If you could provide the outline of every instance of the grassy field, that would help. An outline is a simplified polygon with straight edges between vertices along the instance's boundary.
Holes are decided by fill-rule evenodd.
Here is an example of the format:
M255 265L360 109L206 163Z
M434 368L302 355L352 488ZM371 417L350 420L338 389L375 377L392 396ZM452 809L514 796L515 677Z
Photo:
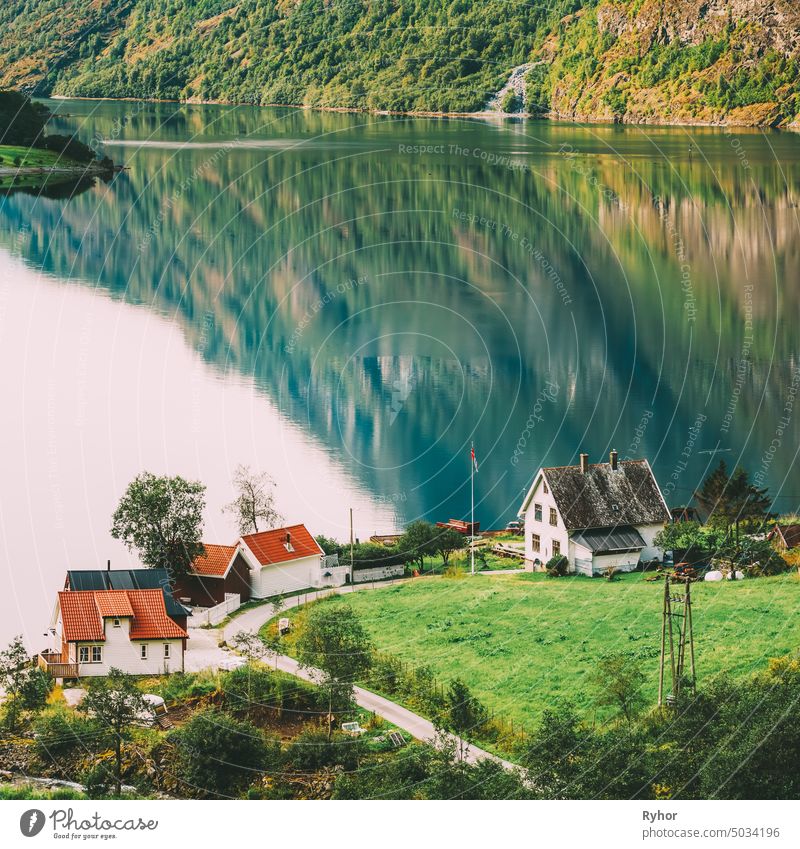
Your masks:
M0 167L49 167L55 165L62 167L69 167L79 165L72 160L51 151L32 148L0 145Z
M488 707L530 727L538 720L543 709L567 698L590 719L593 713L591 673L599 656L620 650L639 660L647 677L647 698L656 701L663 582L648 583L636 572L612 582L582 577L551 579L540 573L502 576L426 577L403 584L348 595L346 601L357 611L379 650L395 655L412 664L430 666L443 683L459 675ZM797 651L800 640L800 581L793 575L743 581L692 585L698 684L721 672L742 675L763 669L770 658ZM339 598L320 603L337 605Z

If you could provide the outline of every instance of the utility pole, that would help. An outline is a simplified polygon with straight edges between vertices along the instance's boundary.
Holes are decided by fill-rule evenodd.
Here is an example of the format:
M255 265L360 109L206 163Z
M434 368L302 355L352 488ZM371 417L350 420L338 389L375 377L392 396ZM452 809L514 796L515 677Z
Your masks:
M354 582L354 543L353 520L353 509L351 506L349 510L350 522L350 582L352 586Z
M475 462L474 443L471 443L470 467L471 469L471 508L470 531L470 551L471 573L473 576L475 572L474 551L474 484Z

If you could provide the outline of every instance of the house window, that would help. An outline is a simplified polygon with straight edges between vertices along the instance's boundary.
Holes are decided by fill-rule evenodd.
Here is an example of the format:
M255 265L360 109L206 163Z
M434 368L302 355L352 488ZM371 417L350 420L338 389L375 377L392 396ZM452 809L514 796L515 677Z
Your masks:
M541 548L541 542L539 534L532 534L531 541L531 547L533 552L540 552Z
M544 494L548 494L549 492L547 484L543 480L543 490Z
M557 513L556 509L551 507L549 516L550 526L557 526Z
M83 646L79 648L79 662L84 663L102 663L103 658L102 653L102 646L91 646L89 647Z
M142 660L146 660L148 656L148 648L147 644L141 644L140 649L140 656Z
M120 619L118 618L114 618L113 621L113 628L117 628L121 627Z
M169 643L165 643L164 646L164 657L165 659L169 659L171 655L171 647Z
M78 657L79 663L89 663L89 646L80 646L78 650Z
M561 552L560 546L560 542L555 540L553 542L553 556L560 556Z
M542 521L542 505L535 502L534 507L534 515L535 521L540 522Z

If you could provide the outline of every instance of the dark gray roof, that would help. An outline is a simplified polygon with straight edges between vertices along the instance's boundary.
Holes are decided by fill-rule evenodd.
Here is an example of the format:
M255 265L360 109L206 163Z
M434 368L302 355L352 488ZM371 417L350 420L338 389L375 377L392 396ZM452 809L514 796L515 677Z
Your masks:
M607 463L589 465L584 474L579 466L552 467L543 469L544 476L556 502L560 514L568 530L617 527L624 525L656 524L669 521L670 516L648 463L644 460L619 461L616 471Z
M181 617L189 615L189 611L174 598L168 571L163 569L99 570L68 570L67 575L67 583L70 589L77 591L87 590L162 589L164 593L166 611L169 617Z
M645 541L633 526L622 526L611 528L596 528L577 531L572 536L573 540L589 549L594 553L603 553L624 551L639 550L645 547Z

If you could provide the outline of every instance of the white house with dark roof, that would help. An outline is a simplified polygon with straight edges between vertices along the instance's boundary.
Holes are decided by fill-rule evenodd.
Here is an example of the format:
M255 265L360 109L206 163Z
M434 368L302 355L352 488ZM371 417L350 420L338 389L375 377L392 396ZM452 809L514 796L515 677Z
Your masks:
M620 461L616 451L611 451L608 463L589 464L587 454L581 454L579 465L543 468L538 471L523 502L520 514L525 516L525 562L535 569L543 567L551 557L561 554L567 557L570 571L590 575L601 574L610 567L623 571L633 571L640 561L663 557L663 552L655 547L654 538L670 519L670 513L647 460Z

